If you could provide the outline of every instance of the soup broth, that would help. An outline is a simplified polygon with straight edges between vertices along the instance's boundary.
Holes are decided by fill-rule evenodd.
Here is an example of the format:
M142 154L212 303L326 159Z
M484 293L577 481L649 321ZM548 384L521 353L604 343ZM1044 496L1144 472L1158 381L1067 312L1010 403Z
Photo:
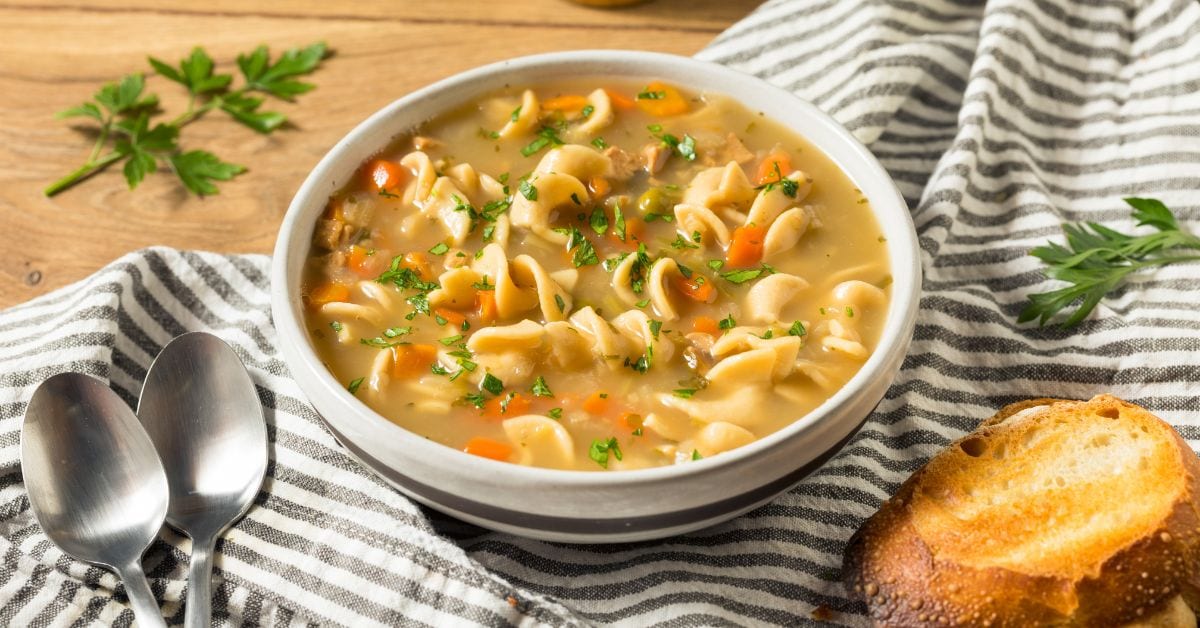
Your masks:
M722 94L696 93L658 81L643 85L595 77L510 88L427 122L367 162L352 181L332 196L315 232L303 285L307 325L314 346L332 373L372 409L416 434L465 452L513 463L564 469L604 471L684 464L739 447L787 426L823 402L857 372L876 345L891 297L887 246L867 200L833 162L796 134Z

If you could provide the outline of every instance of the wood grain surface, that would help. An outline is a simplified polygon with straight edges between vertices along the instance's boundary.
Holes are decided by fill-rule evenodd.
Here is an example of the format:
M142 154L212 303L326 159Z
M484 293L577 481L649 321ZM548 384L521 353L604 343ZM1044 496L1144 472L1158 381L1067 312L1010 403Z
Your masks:
M504 2L452 0L326 2L322 0L263 1L253 0L91 0L87 2L0 2L0 308L11 306L84 277L124 253L153 245L236 253L270 253L280 221L293 194L310 169L338 139L369 114L411 90L466 69L510 57L548 51L588 48L637 49L692 54L757 5L759 0L656 0L626 9L600 10L557 0L508 0ZM92 142L83 130L52 118L55 112L86 100L101 84L131 72L148 70L146 55L176 61L196 45L204 46L224 69L232 70L235 55L264 42L275 51L323 40L336 52L311 79L319 88L277 108L291 117L292 127L264 137L214 114L184 129L180 142L185 149L204 148L251 171L221 186L221 194L203 199L188 196L171 176L152 174L136 191L129 191L118 169L110 169L51 199L42 194L43 187L83 163ZM180 113L184 104L182 88L156 77L148 79L148 89L161 95L165 112Z

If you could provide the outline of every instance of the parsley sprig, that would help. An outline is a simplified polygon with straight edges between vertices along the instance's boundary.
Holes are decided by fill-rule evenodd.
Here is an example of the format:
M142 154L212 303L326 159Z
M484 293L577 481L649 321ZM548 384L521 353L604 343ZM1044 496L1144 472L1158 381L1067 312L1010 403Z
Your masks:
M327 55L326 44L316 43L304 48L288 50L272 63L267 46L260 46L250 53L238 56L237 62L243 81L240 87L232 88L233 74L214 73L214 61L203 48L197 47L175 67L151 56L148 60L155 73L187 88L189 101L184 112L169 121L152 123L151 119L161 114L158 95L145 92L145 77L140 73L129 74L119 81L104 85L86 103L58 112L57 119L87 118L99 124L96 141L88 157L82 165L45 188L44 194L53 196L116 163L124 161L123 172L130 189L134 189L150 174L165 166L175 173L187 190L201 196L219 193L214 181L226 181L246 171L244 166L226 162L206 150L184 151L179 144L180 129L215 109L223 111L240 123L262 134L272 133L286 123L287 119L282 113L260 110L264 94L288 101L314 88L312 84L299 81L297 77L312 73Z
M1124 234L1092 222L1062 225L1068 246L1052 243L1031 250L1031 254L1047 264L1042 272L1046 277L1067 282L1068 286L1046 292L1029 295L1029 304L1019 314L1018 322L1038 319L1039 325L1044 325L1058 313L1077 303L1075 311L1061 324L1065 327L1072 327L1084 319L1106 295L1118 286L1131 274L1150 267L1200 260L1200 249L1200 236L1181 230L1172 212L1161 201L1145 198L1124 198L1133 209L1133 217L1139 226L1153 227L1158 231L1140 236Z

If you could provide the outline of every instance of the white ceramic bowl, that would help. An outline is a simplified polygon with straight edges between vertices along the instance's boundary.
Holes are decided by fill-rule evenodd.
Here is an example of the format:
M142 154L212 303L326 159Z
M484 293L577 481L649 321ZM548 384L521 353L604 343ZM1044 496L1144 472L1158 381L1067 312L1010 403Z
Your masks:
M673 55L624 51L575 51L518 58L464 72L398 99L356 127L323 158L299 189L284 219L275 250L272 270L273 312L281 351L295 378L334 434L356 458L409 497L451 515L488 528L546 540L577 542L621 542L663 537L710 526L764 504L816 469L851 438L884 394L899 369L913 334L920 283L917 239L906 204L880 163L836 121L806 102L759 79L721 66ZM421 122L508 85L522 85L581 75L608 75L648 80L659 78L700 91L728 94L800 134L833 159L870 201L889 245L893 296L879 346L858 373L829 400L788 427L744 447L687 465L608 473L552 470L508 464L469 455L419 437L382 417L349 393L323 366L305 332L300 292L302 270L315 224L325 208L329 195L345 184L367 158Z

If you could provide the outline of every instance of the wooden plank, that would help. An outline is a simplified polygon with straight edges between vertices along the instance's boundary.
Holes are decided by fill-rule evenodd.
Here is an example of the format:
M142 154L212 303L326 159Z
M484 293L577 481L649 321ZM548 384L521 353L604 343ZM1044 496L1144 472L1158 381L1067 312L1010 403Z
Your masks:
M499 59L545 51L598 47L641 49L690 54L712 39L708 29L685 30L653 27L646 13L630 13L642 21L637 28L622 28L610 13L569 6L558 0L523 0L515 3L531 13L553 9L567 15L597 14L597 23L550 27L497 22L481 17L471 23L326 17L323 3L285 5L297 15L270 15L276 4L220 1L189 13L135 8L94 10L59 5L0 7L6 37L0 39L0 238L0 307L7 307L81 278L126 252L153 245L230 252L270 253L279 222L296 188L316 162L343 134L375 110L411 90L457 72ZM102 82L145 67L146 54L175 60L200 43L228 68L236 54L267 40L276 50L318 40L327 41L337 52L312 79L319 87L295 103L276 106L292 118L295 128L263 137L213 114L183 130L184 148L205 148L230 161L251 167L250 173L221 186L222 194L205 199L191 198L167 175L152 175L132 193L117 170L106 172L53 198L44 198L41 188L82 162L91 143L85 135L52 117L53 112L85 100ZM153 77L148 86L162 96L165 111L182 111L183 99L175 85ZM701 3L713 11L688 23L697 24L724 16L724 2ZM432 15L434 3L409 3L415 15ZM383 10L380 4L364 3L364 15ZM730 2L749 12L752 2ZM451 0L440 5L466 9Z

